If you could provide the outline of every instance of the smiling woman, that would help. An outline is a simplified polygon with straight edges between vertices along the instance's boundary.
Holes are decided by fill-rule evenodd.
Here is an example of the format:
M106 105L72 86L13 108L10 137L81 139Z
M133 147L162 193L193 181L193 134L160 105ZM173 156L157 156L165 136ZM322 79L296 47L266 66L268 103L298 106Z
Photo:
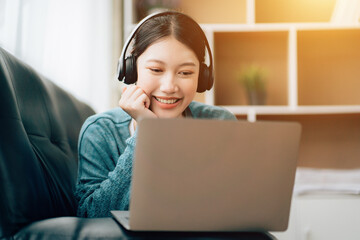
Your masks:
M152 44L137 60L137 67L138 77L137 86L143 89L145 93L150 99L151 104L149 110L153 111L158 117L172 118L182 116L184 111L193 99L195 95L198 83L199 67L199 61L194 52L185 45L177 40L173 37L165 37Z
M143 118L200 118L226 120L236 120L235 116L223 108L211 106L192 101L197 92L203 92L211 89L213 84L211 51L204 33L196 22L188 16L177 12L170 11L152 15L141 21L125 44L119 63L119 79L128 85L124 91L119 102L120 107L107 112L90 117L84 124L80 133L79 150L79 171L76 196L79 202L78 215L84 217L99 217L110 216L110 210L128 210L129 202L133 157L137 134L136 123ZM131 55L126 56L126 51L133 37L135 41L132 47ZM206 48L210 57L209 67L204 63Z

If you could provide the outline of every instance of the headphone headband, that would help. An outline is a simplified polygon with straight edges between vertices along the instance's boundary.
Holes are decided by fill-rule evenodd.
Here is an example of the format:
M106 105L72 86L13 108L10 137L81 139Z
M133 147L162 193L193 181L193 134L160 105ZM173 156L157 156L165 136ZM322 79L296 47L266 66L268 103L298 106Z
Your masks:
M128 57L131 59L126 58L126 54L129 46L131 42L135 36L137 32L141 27L144 23L153 18L169 15L186 15L179 12L173 11L165 11L163 12L150 14L144 18L138 23L129 36L123 47L118 64L118 80L128 84L134 83L138 79L132 79L129 81L127 81L126 76L129 74L125 73L130 69L130 71L137 71L135 66L136 66L136 61L133 56ZM201 89L200 92L202 92L206 90L210 90L213 84L213 66L211 49L204 32L199 25L209 57L210 64L207 66L203 62L199 64L204 67L206 72L205 74L209 81L206 84L205 89ZM198 25L193 19L187 16L191 20ZM200 75L204 76L200 71Z

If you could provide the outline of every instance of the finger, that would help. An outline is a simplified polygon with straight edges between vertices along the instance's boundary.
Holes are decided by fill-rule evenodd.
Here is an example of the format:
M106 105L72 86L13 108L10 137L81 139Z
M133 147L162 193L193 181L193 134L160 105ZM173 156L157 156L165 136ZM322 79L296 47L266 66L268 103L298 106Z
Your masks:
M143 110L145 107L146 96L147 96L144 92L140 87L132 86L124 93L119 102L119 106L125 110L128 111L134 111ZM143 96L141 95L145 95L145 97ZM140 100L139 98L140 96Z
M123 91L124 95L125 93L130 94L136 90L138 88L136 86L130 85L125 87L124 87Z
M149 109L151 101L150 100L150 99L146 94L145 107Z
M139 96L138 97L134 102L134 104L136 107L141 109L148 108L148 107L150 104L150 102L148 96L144 93Z
M127 90L122 93L122 98L128 100L129 100L134 93L137 89L137 87L135 86L130 86L125 89Z
M129 101L130 102L135 102L141 95L145 94L143 90L141 88L137 88L131 95L131 97L130 95L128 99Z
M132 85L125 87L125 89L121 95L121 97L119 101L119 106L123 108L127 108L131 102L131 100L129 100L134 92L137 88L134 86L130 86Z
M147 95L145 91L142 90L143 94L145 95L141 97L144 97L145 101L144 99L144 104L146 108L149 108L150 106L151 101L150 100L149 96Z

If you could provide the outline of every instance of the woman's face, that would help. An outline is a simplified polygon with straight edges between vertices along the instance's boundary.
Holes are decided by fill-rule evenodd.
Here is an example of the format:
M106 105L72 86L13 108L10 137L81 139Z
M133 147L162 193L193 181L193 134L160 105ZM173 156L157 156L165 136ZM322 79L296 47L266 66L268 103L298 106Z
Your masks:
M181 117L184 111L194 98L197 89L199 72L199 62L194 52L188 47L171 36L160 39L149 46L137 59L137 69L138 75L137 86L143 89L150 99L150 108L159 118L172 118Z

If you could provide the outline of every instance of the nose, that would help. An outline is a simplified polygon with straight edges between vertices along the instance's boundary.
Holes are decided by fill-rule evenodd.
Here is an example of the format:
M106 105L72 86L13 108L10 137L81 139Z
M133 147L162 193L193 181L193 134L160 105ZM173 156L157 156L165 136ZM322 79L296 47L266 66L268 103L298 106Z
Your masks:
M170 94L178 91L179 90L178 86L176 82L176 76L174 74L170 73L169 73L165 75L164 75L161 81L160 89L162 92Z

